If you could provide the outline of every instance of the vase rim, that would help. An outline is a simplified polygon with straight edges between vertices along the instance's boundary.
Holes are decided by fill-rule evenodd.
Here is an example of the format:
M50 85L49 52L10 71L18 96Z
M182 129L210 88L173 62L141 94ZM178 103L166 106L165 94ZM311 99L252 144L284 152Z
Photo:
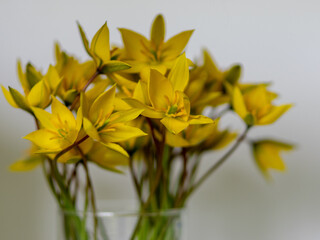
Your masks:
M160 216L172 216L179 215L185 211L185 208L169 208L171 209L167 209L155 211L143 211L135 210L137 211L132 210L128 210L126 211L122 210L116 211L99 211L99 210L94 213L92 210L87 211L79 210L75 210L75 211L67 209L61 209L61 210L63 214L72 215L77 214L84 215L85 213L88 215L94 215L98 217L130 217L143 216L147 217Z

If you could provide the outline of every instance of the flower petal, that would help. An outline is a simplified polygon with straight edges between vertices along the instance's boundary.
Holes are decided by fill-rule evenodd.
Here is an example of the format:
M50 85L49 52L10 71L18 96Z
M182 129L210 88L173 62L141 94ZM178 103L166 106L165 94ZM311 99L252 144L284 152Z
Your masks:
M148 135L138 128L122 124L114 124L116 125L111 125L104 129L99 132L100 136L102 142L120 142L128 140L132 138Z
M176 134L180 133L183 130L189 126L189 123L185 121L180 120L177 118L166 117L162 119L161 122L171 133Z
M27 97L28 102L30 105L31 106L37 107L44 108L49 104L50 100L50 92L43 80L41 80L33 86Z
M118 152L127 157L129 157L129 156L125 149L122 148L119 144L108 142L101 142L103 145L113 150Z
M148 59L146 55L143 54L143 51L146 51L145 46L144 48L143 43L147 43L148 41L145 37L133 31L127 29L121 28L119 28L120 33L121 33L126 52L129 58L142 61L146 61Z
M248 113L247 110L243 97L239 88L237 87L235 87L233 91L232 103L233 107L233 108L238 115L243 119L247 116Z
M99 141L101 140L99 134L97 130L87 118L83 118L83 127L86 133L93 139Z
M190 146L190 143L179 134L174 134L168 131L166 131L166 142L169 146L176 147L186 147Z
M216 120L212 120L211 118L201 115L190 115L188 121L190 125L203 124L208 124L216 122Z
M148 88L148 92L150 101L153 107L158 110L165 111L166 111L168 106L172 103L172 98L173 100L174 93L172 85L169 80L160 73L158 71L151 69L150 72L150 78Z
M126 122L130 121L137 118L144 110L142 109L138 109L134 108L132 109L126 110L117 112L115 113L110 116L110 124L112 124Z
M95 56L102 60L103 64L104 63L110 60L110 51L109 34L109 30L106 22L98 31L94 36L92 40L90 48L91 52L93 52Z
M97 119L98 121L98 117L101 113L101 116L109 116L112 112L114 108L114 101L116 89L116 87L114 84L110 89L100 95L99 96L93 103L90 109L89 114L89 118L92 123L96 123Z
M279 118L287 111L293 106L290 104L286 104L288 105L274 106L273 106L268 114L261 118L257 120L257 125L262 125L271 124L273 123Z
M17 108L18 108L18 106L15 102L11 94L5 87L1 85L2 91L7 101L12 107Z
M164 43L163 48L163 57L165 60L166 61L175 59L184 49L186 46L194 30L188 30L190 31L185 31L178 34L169 39L168 41Z
M62 124L67 124L70 128L71 129L75 129L76 127L76 121L74 116L70 110L67 107L54 97L52 97L52 104L51 106L53 115L59 116L58 118L61 120Z
M189 81L189 70L188 63L184 52L183 54L178 57L175 62L174 65L171 70L168 77L169 80L172 84L174 91L178 91L176 90L183 92L185 89Z
M160 119L158 118L162 118L166 115L165 114L164 112L157 111L151 107L146 105L135 99L131 98L123 98L125 99L121 99L131 106L135 108L142 109L144 109L144 111L140 114L146 117Z
M50 130L55 131L56 129L56 128L52 123L51 118L52 120L52 114L51 114L43 109L34 107L32 107L32 110L36 117L40 122L43 127Z
M156 48L164 41L165 35L165 25L163 16L160 13L155 19L152 25L151 32L151 41L155 44Z
M22 138L29 140L39 147L45 149L45 150L56 151L62 150L65 144L64 145L64 141L61 141L61 140L55 132L45 129L41 129L30 133L24 137Z

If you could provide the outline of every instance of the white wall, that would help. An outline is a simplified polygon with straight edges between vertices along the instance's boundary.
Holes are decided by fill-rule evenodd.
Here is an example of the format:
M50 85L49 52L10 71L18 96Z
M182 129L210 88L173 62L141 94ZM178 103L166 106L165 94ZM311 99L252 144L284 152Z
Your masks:
M320 112L319 108L320 66L320 3L316 0L271 0L267 1L243 0L154 1L150 0L122 1L54 1L0 0L0 62L1 84L19 88L15 70L16 59L20 57L24 64L30 60L44 70L53 62L53 40L59 40L63 47L83 59L87 58L82 46L75 20L79 20L90 37L108 19L112 42L120 42L120 37L117 27L127 27L148 35L150 25L156 13L163 13L167 23L167 37L180 31L195 28L196 30L188 46L187 55L192 58L198 55L202 47L206 46L214 55L221 67L226 67L236 61L244 65L243 81L259 81L272 80L274 84L273 89L281 93L283 103L293 102L296 106L274 126L258 128L251 133L250 137L266 135L294 141L299 147L295 152L285 157L288 169L285 174L275 173L273 183L266 183L253 164L248 147L244 145L192 198L189 205L189 239L249 240L320 240L320 192L319 184L320 180L319 139ZM21 156L28 143L20 138L34 129L32 120L21 111L11 108L0 93L0 150L1 154L0 167L0 239L7 240L55 240L56 227L55 204L48 190L40 169L30 173L12 173L7 171L9 164ZM133 194L128 178L106 173L94 168L95 181L99 198L113 199L132 198ZM204 168L216 157L207 155ZM115 183L122 187L114 188Z

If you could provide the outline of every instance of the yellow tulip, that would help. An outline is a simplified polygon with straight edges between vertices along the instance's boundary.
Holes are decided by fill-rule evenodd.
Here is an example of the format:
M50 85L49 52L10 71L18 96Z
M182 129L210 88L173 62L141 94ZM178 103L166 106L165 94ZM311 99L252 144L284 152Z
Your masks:
M133 138L146 135L144 132L139 129L125 124L125 122L128 122L136 118L140 115L143 110L139 109L133 109L121 111L113 113L114 107L115 92L116 88L115 85L107 91L98 96L96 100L90 106L84 94L81 95L81 107L83 110L84 119L83 117L83 124L85 132L93 139L101 143L107 147L119 152L127 156L127 152L117 143Z
M48 153L57 153L73 144L76 140L82 125L82 116L81 109L78 110L77 116L76 120L71 111L54 97L53 96L51 108L52 114L42 109L33 107L32 110L34 114L39 121L41 125L41 129L35 131L31 133L24 137L32 142L41 149L37 152Z
M2 86L2 90L5 97L8 102L12 106L16 108L20 108L31 113L32 113L31 107L46 108L50 103L51 99L50 95L54 95L56 94L61 82L61 79L58 74L56 69L50 65L48 71L44 77L38 72L35 69L31 64L28 64L26 68L26 73L24 73L21 67L21 64L18 60L18 73L21 85L22 85L25 96L15 89L9 87L9 91Z
M219 118L212 123L205 125L193 125L188 128L183 132L179 134L175 135L167 131L166 140L167 144L173 147L191 147L196 146L196 151L214 150L218 150L223 148L233 141L238 134L227 131L229 130L219 131L218 127Z
M151 118L161 119L161 123L171 132L175 135L179 133L190 125L212 123L211 119L201 115L190 115L190 102L187 96L183 93L189 81L189 73L187 60L184 54L177 58L172 69L169 74L168 79L158 71L151 69L150 72L150 78L147 85L140 81L136 88L133 98L128 98L124 99L128 104L135 108L144 109L141 115ZM146 105L150 103L150 105Z
M234 111L245 121L247 125L264 125L271 124L274 122L288 110L291 108L291 104L276 106L272 105L272 101L274 98L274 94L268 92L265 85L260 85L242 94L238 87L234 87L233 92L233 96L232 103Z
M109 148L98 142L94 142L93 146L89 152L88 153L88 159L104 169L110 170L116 172L121 172L119 173L123 172L117 168L120 166L127 166L129 162L129 158L118 151L113 150Z
M282 151L289 151L293 149L294 147L293 145L282 142L271 140L262 140L254 142L253 141L252 147L253 145L253 152L255 160L259 168L265 176L268 176L268 171L269 169L273 169L281 171L285 171L285 165L280 155L281 150Z
M165 74L168 68L171 68L175 59L179 56L186 46L194 30L191 30L182 32L165 41L165 25L163 15L158 15L155 19L152 25L150 40L136 32L127 29L119 28L125 48L125 55L124 60L133 67L128 72L140 73L142 75L149 75L150 68L156 70L163 74Z
M108 73L123 70L129 69L130 67L129 65L123 62L114 60L111 58L109 38L109 30L106 22L101 28L100 28L94 36L91 42L90 46L85 34L82 28L78 22L79 29L85 49L90 56L92 57L95 62L97 67L101 73Z

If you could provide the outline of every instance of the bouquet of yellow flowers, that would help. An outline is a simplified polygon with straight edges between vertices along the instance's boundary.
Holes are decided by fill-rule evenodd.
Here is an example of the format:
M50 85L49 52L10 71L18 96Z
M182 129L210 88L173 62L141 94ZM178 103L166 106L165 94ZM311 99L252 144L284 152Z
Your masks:
M91 59L83 62L65 52L56 43L55 50L56 63L48 67L47 73L40 72L30 62L24 67L18 61L18 75L24 93L12 88L2 88L3 93L11 106L24 110L34 118L37 129L24 137L32 143L28 157L11 165L12 171L26 171L42 165L45 178L61 210L74 214L64 215L65 233L66 239L80 240L95 239L109 239L107 225L102 227L96 214L98 208L89 169L90 164L96 164L108 171L121 172L127 166L132 178L133 184L139 203L139 212L144 213L159 213L166 210L184 208L190 195L195 192L208 177L225 162L247 136L248 131L258 126L272 124L290 108L290 104L276 106L272 102L279 96L268 89L269 83L240 83L241 65L234 65L224 70L219 69L207 50L203 50L203 61L194 62L187 58L184 50L194 30L181 32L167 40L165 36L165 24L162 15L158 15L153 22L149 39L131 30L119 28L123 42L123 47L111 46L109 40L109 30L106 22L89 41L82 27L78 25L84 47ZM248 140L253 150L255 162L266 178L270 168L280 170L286 168L278 152L292 149L293 145L270 139ZM179 239L179 234L173 230L173 218L139 218L131 234L131 239L147 240L152 239ZM224 115L230 111L238 115L245 126L241 134L219 127ZM214 152L228 147L227 152L199 177L198 170L201 161L200 157L207 152ZM89 232L86 226L89 209L93 214L93 233ZM80 167L85 171L85 185L82 190L79 177ZM80 206L80 197L85 198L84 205ZM79 209L83 211L83 215L77 214ZM83 196L79 195L83 191Z

